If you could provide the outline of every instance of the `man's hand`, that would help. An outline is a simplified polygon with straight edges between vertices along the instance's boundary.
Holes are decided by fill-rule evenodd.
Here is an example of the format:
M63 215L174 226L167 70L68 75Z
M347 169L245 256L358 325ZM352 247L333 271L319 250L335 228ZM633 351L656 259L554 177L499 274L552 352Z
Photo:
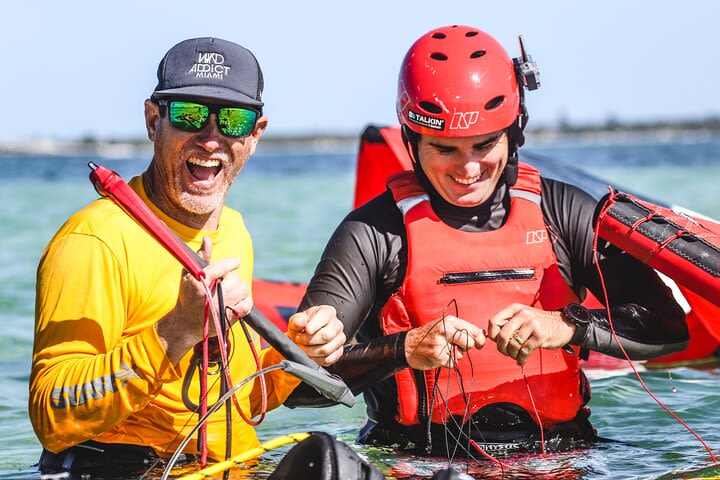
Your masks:
M337 317L336 310L331 306L322 305L311 307L290 317L288 327L287 336L301 348L317 363L322 366L328 366L339 360L342 355L346 337L343 331L344 327Z
M462 358L462 353L472 348L481 349L485 342L485 334L482 329L462 319L452 316L445 317L408 331L405 341L405 352L408 364L412 369L425 370L432 369L444 366L453 367L453 362Z
M182 358L189 349L202 340L206 293L202 283L198 281L188 271L183 271L178 298L176 305L168 314L157 322L155 328L170 360L175 364ZM240 261L235 258L226 258L208 264L204 269L208 285L217 280L221 281L224 303L242 316L248 313L252 307L252 300L249 296L249 286L238 277L234 272L240 265ZM200 257L209 263L212 253L212 245L209 238L205 237L198 253ZM210 321L210 337L217 335L213 321ZM213 295L213 308L218 309L217 295ZM232 323L238 319L234 314L230 316ZM221 312L221 318L225 312Z
M497 343L498 352L517 360L518 365L523 366L536 348L555 349L562 347L568 343L572 337L576 327L564 319L561 312L540 310L526 305L518 304L512 304L496 314L489 322L488 337Z

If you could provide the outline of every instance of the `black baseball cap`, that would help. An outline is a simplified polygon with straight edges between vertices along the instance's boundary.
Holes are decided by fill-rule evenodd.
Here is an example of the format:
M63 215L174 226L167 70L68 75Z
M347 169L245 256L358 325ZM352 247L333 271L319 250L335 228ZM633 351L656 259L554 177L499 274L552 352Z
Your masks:
M237 44L217 38L205 37L182 41L171 48L162 59L157 70L158 83L152 96L157 99L172 97L195 97L235 104L241 104L261 108L263 104L261 97L264 85L262 72L255 56L247 49Z

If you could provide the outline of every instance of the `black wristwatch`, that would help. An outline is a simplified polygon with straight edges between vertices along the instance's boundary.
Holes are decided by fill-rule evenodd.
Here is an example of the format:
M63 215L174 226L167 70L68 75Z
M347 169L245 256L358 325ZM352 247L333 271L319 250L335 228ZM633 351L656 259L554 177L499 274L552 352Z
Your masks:
M567 351L571 349L570 344L579 345L580 341L584 338L591 320L591 314L588 309L581 305L576 303L571 303L561 310L565 318L576 326L576 330L568 345L562 348Z
M591 315L588 309L581 305L576 303L570 303L562 310L566 317L566 318L579 327L583 327L587 328L589 324L591 319Z

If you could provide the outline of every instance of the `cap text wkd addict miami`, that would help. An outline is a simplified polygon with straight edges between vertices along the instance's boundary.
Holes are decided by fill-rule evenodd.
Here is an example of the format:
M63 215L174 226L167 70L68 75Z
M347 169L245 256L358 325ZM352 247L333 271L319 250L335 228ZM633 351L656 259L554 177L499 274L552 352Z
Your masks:
M260 108L264 105L261 99L263 87L263 75L255 56L247 49L237 44L217 38L203 37L183 41L172 47L161 60L157 72L158 83L153 94L154 98L183 97L202 98L230 104L240 104Z

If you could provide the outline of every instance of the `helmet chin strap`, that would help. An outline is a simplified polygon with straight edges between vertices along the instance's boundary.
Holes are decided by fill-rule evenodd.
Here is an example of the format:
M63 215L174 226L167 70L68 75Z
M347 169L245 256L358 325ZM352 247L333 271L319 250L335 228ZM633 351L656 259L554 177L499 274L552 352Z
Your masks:
M521 113L516 120L506 131L508 136L509 150L509 157L504 172L505 182L509 187L513 186L517 182L518 174L519 150L525 143L524 129L527 123L529 115L523 101L521 102ZM521 101L523 99L521 94Z
M419 182L428 193L440 195L436 191L427 177L419 161L419 134L418 134L410 129L405 125L401 125L401 136L405 147L411 160L414 171Z
M404 145L413 164L419 163L417 159L418 159L418 141L417 134L408 128L404 123L401 127L401 135Z
M513 186L517 182L518 174L518 158L516 154L515 154L508 157L507 163L503 173L505 183L509 187Z

